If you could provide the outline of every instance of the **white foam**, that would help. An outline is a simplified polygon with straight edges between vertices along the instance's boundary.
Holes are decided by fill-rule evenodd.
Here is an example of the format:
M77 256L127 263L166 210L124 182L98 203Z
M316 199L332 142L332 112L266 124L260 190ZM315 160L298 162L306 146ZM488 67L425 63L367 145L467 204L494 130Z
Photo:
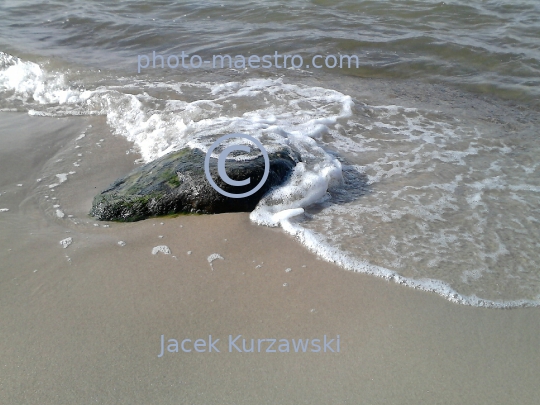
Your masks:
M73 241L74 240L70 237L67 238L62 240L59 243L64 249L68 248L72 243Z
M224 259L221 255L217 253L212 253L214 254L209 255L207 259L208 263L211 264L216 260L224 260Z
M309 170L304 163L298 163L288 181L280 187L273 190L265 197L261 201L250 215L251 220L261 225L272 226L277 226L283 220L295 216L300 215L304 212L304 208L313 204L325 197L330 184L334 181L341 181L341 165L337 160L333 160L333 166L317 166L313 169Z
M92 92L81 91L72 89L67 85L63 74L50 74L43 70L38 64L20 59L0 52L0 60L7 68L0 71L0 91L12 91L20 98L24 101L28 101L33 100L42 104L49 104L56 103L60 104L75 103L83 101L92 95Z
M168 255L172 254L168 246L162 245L159 246L157 246L152 249L152 253L153 255L157 255L158 253L162 253Z
M214 254L209 255L207 259L208 263L209 263L212 270L214 269L213 266L213 262L216 260L224 260L224 259L221 255L217 253L212 253Z
M76 172L72 172L68 173L56 174L57 179L58 177L58 182L49 185L50 190L51 189L54 188L67 181L67 178L68 174L73 174Z
M181 86L197 86L209 90L212 99L191 101L167 100L159 113L144 106L148 102L164 102L145 94L133 95L114 89L101 87L93 90L78 90L70 88L62 74L47 72L39 65L0 54L11 60L10 67L0 71L0 91L14 92L14 96L30 106L30 114L56 115L61 111L65 114L99 114L107 116L107 121L116 133L135 143L144 160L148 162L186 144L194 134L215 135L225 132L244 132L252 134L261 130L269 130L278 136L277 143L288 143L287 138L291 138L292 142L305 141L305 137L317 138L328 132L328 127L335 124L339 119L350 116L353 103L351 97L332 90L283 83L281 79L254 79L217 85L213 83L176 83L172 84L158 83L142 83L150 87L166 87L182 95ZM236 102L253 105L252 110L240 114L234 111L225 111L226 106ZM298 108L299 100L312 108ZM61 105L64 109L46 108L50 105ZM261 104L260 99L270 100ZM82 139L83 133L76 140Z

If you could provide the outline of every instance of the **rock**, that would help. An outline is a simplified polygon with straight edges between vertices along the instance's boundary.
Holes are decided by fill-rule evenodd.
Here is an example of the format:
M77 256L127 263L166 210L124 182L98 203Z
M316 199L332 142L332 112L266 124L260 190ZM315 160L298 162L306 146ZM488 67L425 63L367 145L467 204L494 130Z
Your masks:
M299 154L287 148L283 148L276 152L269 153L270 167L269 175L263 187L251 196L240 198L229 198L218 193L209 183L205 176L204 167L205 153L198 149L185 148L166 155L134 170L125 177L116 181L108 188L95 197L90 214L99 220L118 221L136 221L155 216L183 213L203 213L248 212L253 210L262 197L269 189L282 183L300 160ZM220 188L229 193L237 194L248 192L258 184L264 173L264 158L259 156L250 160L241 161L227 160L226 169L228 176L234 180L251 179L251 183L246 186L232 186L224 182L217 173L217 159L211 159L210 170L213 179Z

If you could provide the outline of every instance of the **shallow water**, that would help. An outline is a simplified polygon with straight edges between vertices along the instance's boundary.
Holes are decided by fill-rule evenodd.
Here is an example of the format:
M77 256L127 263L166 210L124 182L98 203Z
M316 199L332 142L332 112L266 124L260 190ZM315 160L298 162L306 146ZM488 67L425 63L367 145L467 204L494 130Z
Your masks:
M30 2L5 1L0 8L4 23L0 30L0 109L39 115L104 115L113 132L130 140L146 162L185 145L205 148L222 133L244 132L259 138L267 148L284 144L301 152L303 159L288 183L267 197L250 216L260 224L283 227L324 258L351 270L371 273L418 288L436 292L455 302L485 306L537 305L540 301L540 274L538 268L540 170L535 158L540 152L536 138L538 125L539 29L540 7L536 1L443 2L321 1L206 3L125 2L113 3L52 1L42 8ZM213 54L300 54L307 60L316 54L359 55L359 69L146 69L137 74L137 55L151 55L153 51L165 55L188 53L211 59Z

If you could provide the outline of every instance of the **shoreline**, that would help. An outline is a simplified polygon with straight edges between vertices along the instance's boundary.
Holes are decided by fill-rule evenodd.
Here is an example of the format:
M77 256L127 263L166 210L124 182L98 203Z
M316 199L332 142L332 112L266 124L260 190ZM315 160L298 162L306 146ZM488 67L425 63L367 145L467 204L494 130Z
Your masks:
M0 294L2 362L0 402L8 404L36 404L145 403L266 404L283 403L402 404L437 403L533 404L540 393L536 378L540 372L540 311L533 308L502 311L454 304L434 294L419 291L367 275L344 270L315 256L280 229L257 226L249 221L249 214L181 215L174 218L156 218L134 223L97 223L86 214L96 188L103 187L134 165L127 140L112 136L102 117L52 119L16 114L3 121L2 154L17 156L17 177L5 166L11 163L0 158L0 202L11 211L1 213ZM304 339L340 335L340 353L304 353L292 356L266 353L226 353L176 353L158 358L161 335L177 338L238 335L248 338ZM48 182L72 164L79 150L83 155L80 166L46 198L35 187L48 189ZM158 246L167 246L172 254L151 253ZM89 147L104 138L99 156ZM74 142L82 130L87 133L76 150ZM70 236L73 243L64 249L58 242ZM66 217L56 218L54 205L59 205ZM40 157L27 166L24 161L32 156ZM41 183L34 183L38 173L45 174ZM215 253L224 259L209 260ZM21 139L19 146L8 139Z

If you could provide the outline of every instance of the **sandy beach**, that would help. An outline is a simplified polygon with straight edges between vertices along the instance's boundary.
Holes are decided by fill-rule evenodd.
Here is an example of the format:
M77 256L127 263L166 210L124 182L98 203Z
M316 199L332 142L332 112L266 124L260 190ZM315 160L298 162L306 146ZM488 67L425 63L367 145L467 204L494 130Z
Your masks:
M537 309L487 310L450 303L437 295L415 290L369 276L346 271L317 258L279 228L267 228L251 224L247 213L203 216L195 215L150 219L135 223L97 223L87 215L93 195L132 168L137 156L123 138L111 136L103 118L42 118L19 113L0 114L0 208L9 210L0 213L0 353L0 404L9 404L436 404L535 404L540 393L538 378L540 371L540 313ZM340 350L335 352L241 353L228 351L228 335L251 339L316 339L340 337ZM161 335L168 339L220 339L220 352L160 353ZM65 182L51 188L56 175L72 170ZM172 254L151 253L156 246L167 246ZM58 242L70 237L73 241L66 249ZM223 259L207 260L213 254L219 254ZM76 141L82 130L87 136Z

